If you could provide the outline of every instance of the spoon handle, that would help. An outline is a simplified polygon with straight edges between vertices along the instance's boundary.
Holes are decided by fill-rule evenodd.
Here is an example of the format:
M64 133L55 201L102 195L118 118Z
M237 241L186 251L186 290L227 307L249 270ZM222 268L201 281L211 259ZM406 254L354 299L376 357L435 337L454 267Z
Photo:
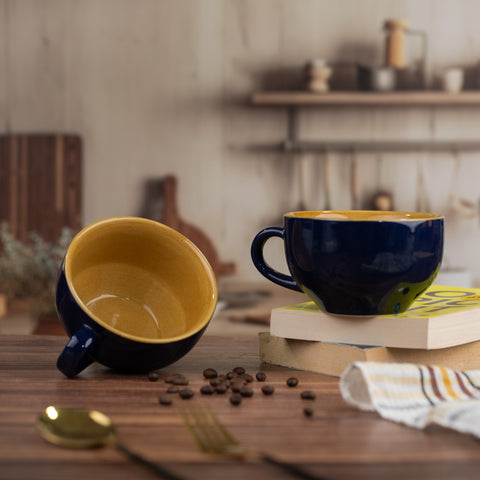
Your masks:
M139 464L142 465L154 473L159 477L168 480L185 480L184 478L176 474L162 466L156 463L151 461L140 455L134 452L124 445L120 443L116 443L115 446L118 450L124 454L130 459Z

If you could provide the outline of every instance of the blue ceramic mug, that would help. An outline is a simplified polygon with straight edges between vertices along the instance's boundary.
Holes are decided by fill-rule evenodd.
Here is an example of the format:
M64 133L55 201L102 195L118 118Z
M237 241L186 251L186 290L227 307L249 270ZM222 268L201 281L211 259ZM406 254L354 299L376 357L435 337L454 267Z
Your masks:
M213 270L204 256L194 244L178 232L157 222L137 217L118 217L99 221L83 229L72 241L67 251L59 273L56 295L57 312L66 331L71 338L58 358L57 366L67 377L73 377L94 361L122 372L142 373L161 368L178 360L194 346L205 330L215 310L217 298L217 287Z
M310 296L323 311L334 314L351 315L368 315L393 314L405 311L413 302L435 279L442 260L444 240L444 218L439 215L423 213L368 211L301 211L284 214L284 227L270 227L259 232L254 239L251 248L252 260L259 272L273 282L284 287L304 292ZM284 274L272 268L265 260L263 250L266 241L274 236L283 239L287 264L291 275Z

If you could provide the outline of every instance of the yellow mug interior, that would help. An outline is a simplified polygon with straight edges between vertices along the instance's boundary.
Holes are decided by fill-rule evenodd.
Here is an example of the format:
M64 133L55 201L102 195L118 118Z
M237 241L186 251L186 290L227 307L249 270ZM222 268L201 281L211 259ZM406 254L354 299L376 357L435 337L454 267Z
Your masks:
M394 222L405 221L431 220L444 218L443 216L431 213L392 211L364 210L329 210L325 211L304 211L290 212L285 214L286 217L301 218L307 218L331 220L358 221L390 221Z
M148 343L166 343L190 336L207 325L214 312L217 299L217 287L213 270L204 256L194 244L178 232L160 223L136 217L117 217L96 222L82 230L72 241L65 257L65 275L72 295L83 310L100 325L127 338Z

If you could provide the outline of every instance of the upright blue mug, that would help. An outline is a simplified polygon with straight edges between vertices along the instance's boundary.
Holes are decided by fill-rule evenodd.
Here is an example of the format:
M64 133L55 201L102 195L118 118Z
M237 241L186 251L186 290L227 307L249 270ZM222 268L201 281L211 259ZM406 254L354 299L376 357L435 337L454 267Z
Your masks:
M252 242L251 255L254 264L261 274L274 283L287 288L304 292L310 296L323 311L334 314L351 315L364 315L395 314L407 310L414 300L432 284L441 265L444 242L444 217L437 214L388 211L301 211L284 214L284 227L269 227L259 232ZM283 238L287 264L291 275L278 272L265 261L263 250L266 241L273 237Z

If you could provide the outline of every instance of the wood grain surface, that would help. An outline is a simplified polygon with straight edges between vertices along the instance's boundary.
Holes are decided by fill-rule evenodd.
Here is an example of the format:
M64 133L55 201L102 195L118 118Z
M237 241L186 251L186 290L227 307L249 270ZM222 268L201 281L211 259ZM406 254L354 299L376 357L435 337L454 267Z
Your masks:
M200 398L208 403L236 438L253 449L261 449L284 460L298 463L315 473L329 479L374 478L383 479L424 478L477 478L480 465L480 445L474 438L439 428L419 431L381 419L376 414L357 411L346 405L340 397L337 378L260 364L257 338L224 338L207 336L185 357L176 364L159 372L161 378L155 382L149 381L146 375L120 375L98 365L91 366L76 379L66 379L55 367L56 358L63 347L65 336L0 336L0 479L147 479L152 477L149 471L131 463L112 448L77 451L52 446L41 438L35 426L37 416L48 405L97 409L109 415L115 423L121 441L133 450L172 469L189 479L292 478L272 466L256 463L245 463L208 456L200 452L183 424L176 407L183 402L200 401L199 389L205 382L202 373L205 368L212 367L223 373L241 365L252 375L261 369L267 373L267 382L277 389L270 398L261 394L261 382L253 382L254 394L236 407L229 404L228 394ZM185 373L196 396L189 401L175 397L173 406L160 406L157 397L167 389L163 378L174 373ZM300 392L307 389L316 392L316 399L308 404L315 408L314 417L306 418L302 411L307 402L300 399ZM286 379L295 375L300 381L296 388L287 387Z
M28 239L31 232L36 232L45 240L53 243L57 242L64 227L68 227L75 233L81 228L82 200L82 141L78 135L29 134L27 135L0 135L0 221L7 221L13 235L20 240L24 241Z
M330 92L326 95L300 91L270 91L254 93L251 97L251 103L255 105L266 106L325 106L329 105L340 106L403 106L407 107L418 106L478 106L480 102L480 93L475 91L465 91L455 95L449 94L443 91L401 91L385 93L365 92Z

